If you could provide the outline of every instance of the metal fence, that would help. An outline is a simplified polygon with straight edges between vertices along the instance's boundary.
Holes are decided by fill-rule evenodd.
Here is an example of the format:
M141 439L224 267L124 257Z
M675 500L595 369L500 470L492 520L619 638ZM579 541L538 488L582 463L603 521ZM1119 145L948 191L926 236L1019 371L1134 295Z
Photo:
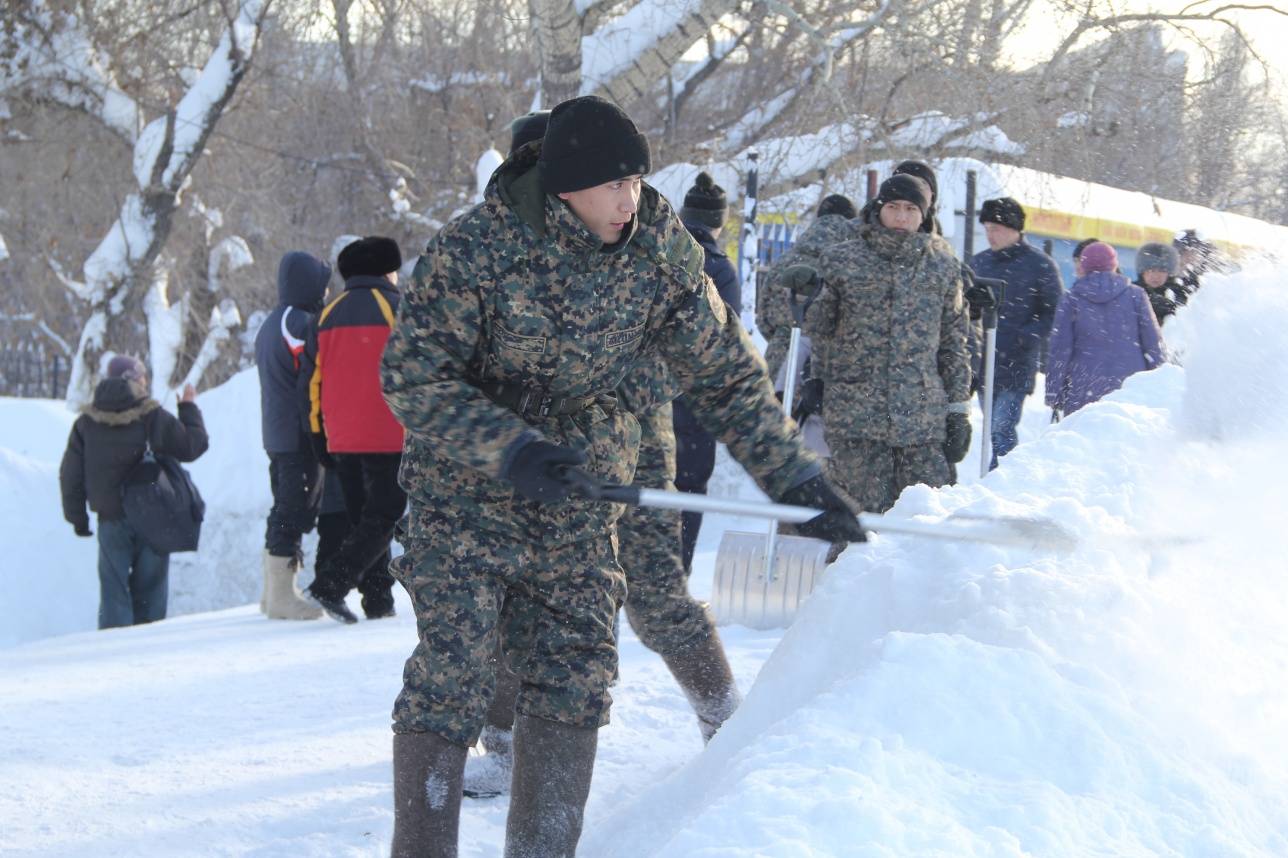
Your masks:
M21 344L16 346L0 348L0 396L61 399L65 396L70 364L66 356L41 344Z

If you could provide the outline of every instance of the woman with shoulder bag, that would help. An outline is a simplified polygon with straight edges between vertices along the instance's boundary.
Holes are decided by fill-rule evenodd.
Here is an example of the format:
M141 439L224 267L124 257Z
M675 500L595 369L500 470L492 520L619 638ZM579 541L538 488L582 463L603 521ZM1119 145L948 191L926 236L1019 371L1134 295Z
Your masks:
M141 360L118 354L108 362L106 377L96 387L93 400L73 425L59 471L64 515L79 537L92 537L86 506L98 515L100 599L98 627L104 629L156 621L165 618L168 595L169 555L153 550L126 518L122 499L124 483L149 449L157 456L170 456L181 462L192 462L208 449L208 438L192 385L185 386L175 418L150 397L147 374Z

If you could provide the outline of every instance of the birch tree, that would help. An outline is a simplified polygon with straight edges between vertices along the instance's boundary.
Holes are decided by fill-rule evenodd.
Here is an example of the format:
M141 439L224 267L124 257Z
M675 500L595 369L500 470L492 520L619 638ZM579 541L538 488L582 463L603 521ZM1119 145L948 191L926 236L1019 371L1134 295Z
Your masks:
M87 22L60 4L38 2L23 7L25 13L9 23L0 57L0 93L82 112L99 122L128 146L135 186L121 202L113 223L76 275L63 271L56 260L50 260L62 282L89 311L81 333L68 386L68 403L75 407L87 401L104 355L120 351L151 355L154 393L165 393L182 335L175 333L167 266L158 265L193 170L217 124L246 75L272 0L225 0L217 6L224 24L203 65L184 78L187 86L163 104L150 92L148 105L128 94ZM183 67L185 58L176 55L170 64Z

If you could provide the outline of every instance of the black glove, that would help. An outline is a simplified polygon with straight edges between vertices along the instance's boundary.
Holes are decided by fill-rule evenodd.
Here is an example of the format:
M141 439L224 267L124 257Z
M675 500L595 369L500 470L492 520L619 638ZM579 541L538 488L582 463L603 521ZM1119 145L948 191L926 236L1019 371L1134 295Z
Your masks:
M824 386L822 378L811 378L806 380L802 386L800 400L792 414L792 419L801 425L812 414L820 414L822 410Z
M87 522L73 524L75 535L79 537L91 537L95 534L90 528Z
M819 283L817 272L813 267L803 264L795 264L784 269L779 276L779 281L782 286L797 294L811 295L817 290Z
M956 464L962 461L969 450L971 438L971 427L967 413L949 412L946 419L946 440L943 446L944 455L950 464Z
M800 535L832 542L865 542L868 536L861 526L855 512L820 473L783 493L778 499L779 503L823 509L823 513L805 522L794 526Z
M321 433L310 433L309 436L311 448L318 462L325 468L329 470L334 470L337 465L335 458L328 452L326 435Z
M530 500L549 503L563 501L569 494L573 487L572 483L559 472L559 466L580 466L586 462L586 455L580 451L541 440L527 442L515 454L513 460L504 476L513 484L517 492Z

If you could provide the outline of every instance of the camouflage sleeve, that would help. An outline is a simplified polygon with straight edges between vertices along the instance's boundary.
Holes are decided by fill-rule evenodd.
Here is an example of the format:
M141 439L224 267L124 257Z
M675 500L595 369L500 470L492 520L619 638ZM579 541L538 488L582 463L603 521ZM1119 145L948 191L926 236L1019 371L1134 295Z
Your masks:
M535 431L511 410L495 403L468 381L469 364L481 340L483 314L471 272L467 242L461 237L445 237L440 233L417 262L411 282L400 303L398 318L387 343L382 360L382 384L386 403L408 432L433 445L437 451L459 463L500 477L507 453L516 442Z
M685 391L686 399L703 426L727 446L731 454L772 497L779 497L785 490L820 471L816 459L802 445L794 423L784 414L775 396L765 365L736 316L729 312L708 277L702 277L706 288L688 292L667 320L658 343L664 359Z
M812 339L829 340L835 335L840 309L839 290L842 280L825 255L818 262L818 274L822 284L817 294L806 309L801 331Z
M971 382L971 358L967 340L967 334L969 322L968 311L959 274L955 271L950 274L951 288L946 290L941 314L940 341L937 356L938 370L949 404L969 401Z
M616 390L620 402L625 409L638 416L652 412L662 405L671 402L682 392L664 361L659 358L632 369Z

